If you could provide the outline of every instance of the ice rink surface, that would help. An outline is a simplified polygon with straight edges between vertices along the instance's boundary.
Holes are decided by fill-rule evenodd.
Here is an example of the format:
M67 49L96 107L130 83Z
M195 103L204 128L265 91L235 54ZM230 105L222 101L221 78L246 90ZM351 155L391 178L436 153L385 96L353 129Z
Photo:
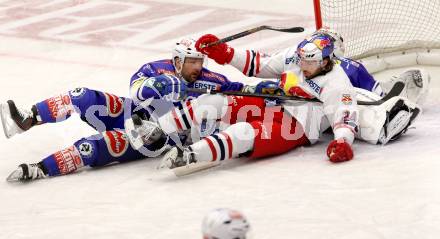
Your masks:
M440 237L440 80L438 68L429 68L432 75L431 93L424 107L424 112L411 130L398 141L385 146L376 146L356 141L354 147L355 159L347 163L332 164L326 160L325 149L331 137L326 135L317 145L301 148L284 155L260 160L237 159L211 170L182 178L176 178L170 173L155 170L158 160L151 159L79 172L71 175L36 181L28 184L10 184L0 181L0 238L67 239L90 238L99 239L124 238L137 239L201 238L200 227L202 216L212 208L227 207L241 210L251 220L253 238L266 239L282 238L321 239L397 239L433 239ZM281 26L305 26L309 32L314 29L312 5L292 0L252 1L225 1L214 3L207 1L133 1L112 0L104 1L12 1L0 1L0 102L13 99L20 105L30 105L54 95L81 86L127 96L130 76L144 63L170 57L169 48L179 36L209 33L225 36L262 24ZM38 161L56 151L71 145L74 141L95 133L76 116L64 122L37 127L8 141L0 135L0 178L4 178L21 163ZM265 31L231 42L232 46L237 48L260 49L272 52L289 46L289 42L298 42L305 34L288 34ZM221 67L210 61L208 67L230 76L233 80L251 81L230 67ZM377 77L388 77L390 72Z

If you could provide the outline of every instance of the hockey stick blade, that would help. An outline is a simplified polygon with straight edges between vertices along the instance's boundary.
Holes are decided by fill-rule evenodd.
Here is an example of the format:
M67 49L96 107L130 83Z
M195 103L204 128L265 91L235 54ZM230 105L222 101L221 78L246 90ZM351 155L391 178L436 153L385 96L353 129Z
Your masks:
M246 30L242 32L226 37L214 42L210 43L203 47L208 47L217 45L223 43L224 43L243 37L254 33L263 30L270 30L282 32L291 33L299 33L304 31L304 27L297 27L283 28L275 27L264 25L261 26Z
M203 89L187 88L187 92L197 93L202 94L221 94L226 95L243 96L258 97L275 99L284 100L290 100L302 102L320 102L317 98L309 99L292 96L275 95L267 94L257 94L235 91L228 91L222 92ZM403 82L396 82L392 88L386 96L379 100L375 101L358 101L357 104L360 105L379 105L388 100L394 97L399 95L401 93L405 86Z

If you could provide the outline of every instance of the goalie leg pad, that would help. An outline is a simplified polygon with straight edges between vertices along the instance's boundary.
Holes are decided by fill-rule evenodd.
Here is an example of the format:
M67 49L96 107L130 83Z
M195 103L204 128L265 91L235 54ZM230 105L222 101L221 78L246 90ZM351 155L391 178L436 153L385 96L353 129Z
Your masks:
M380 105L376 106L359 106L360 112L359 131L356 137L369 143L376 144L385 144L392 140L394 140L401 136L414 121L420 113L421 111L419 106L411 102L406 98L399 96L392 98Z
M428 94L431 77L428 71L424 69L418 68L413 68L415 69L410 69L404 72L397 76L392 76L391 80L380 83L386 88L390 88L396 81L400 81L404 83L405 87L400 95L404 97L409 99L410 101L420 105L424 103Z

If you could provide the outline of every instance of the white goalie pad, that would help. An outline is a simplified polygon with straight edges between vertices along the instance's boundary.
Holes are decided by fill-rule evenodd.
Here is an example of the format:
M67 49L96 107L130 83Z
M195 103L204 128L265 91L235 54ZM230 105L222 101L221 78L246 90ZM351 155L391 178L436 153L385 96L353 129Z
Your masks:
M376 106L359 106L360 113L359 124L359 130L355 138L357 138L372 144L386 144L395 137L399 136L409 125L411 123L413 123L416 117L420 112L420 107L406 98L401 96L396 96L380 105ZM395 111L395 112L390 119L390 111Z

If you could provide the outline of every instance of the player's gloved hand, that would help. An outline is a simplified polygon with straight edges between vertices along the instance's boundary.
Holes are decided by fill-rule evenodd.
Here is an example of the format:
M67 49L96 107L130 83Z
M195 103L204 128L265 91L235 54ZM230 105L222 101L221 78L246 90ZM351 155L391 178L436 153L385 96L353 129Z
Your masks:
M188 88L186 84L183 80L181 80L176 77L175 78L176 80L166 85L164 90L162 93L162 94L166 100L167 99L173 101L179 101L184 99L187 95L187 88Z
M134 98L138 97L143 101L150 99L164 99L170 101L178 101L184 99L186 96L186 91L187 87L185 82L177 77L173 75L168 75L165 74L154 77L146 78L147 77L142 77L136 80L136 82L132 84L131 91L132 97ZM143 97L139 97L140 94Z
M299 84L301 80L296 74L290 71L287 71L282 73L281 78L279 84L279 88L283 91L285 95L290 96L296 96L309 99L314 98L314 96L304 91L299 85Z
M274 81L265 80L258 83L257 85L253 86L248 85L243 88L242 91L247 93L264 94L280 95L282 92L280 88L279 87L279 83Z
M340 139L334 140L329 143L327 150L327 154L328 156L330 161L334 163L342 162L351 160L353 157L353 152L351 146L342 138Z
M207 46L208 44L219 40L219 38L214 35L211 34L207 34L202 36L196 41L195 45L196 49L204 54L205 54L210 58L214 60L219 64L223 65L231 62L232 59L234 54L234 49L225 43L221 43L217 45L211 46Z

